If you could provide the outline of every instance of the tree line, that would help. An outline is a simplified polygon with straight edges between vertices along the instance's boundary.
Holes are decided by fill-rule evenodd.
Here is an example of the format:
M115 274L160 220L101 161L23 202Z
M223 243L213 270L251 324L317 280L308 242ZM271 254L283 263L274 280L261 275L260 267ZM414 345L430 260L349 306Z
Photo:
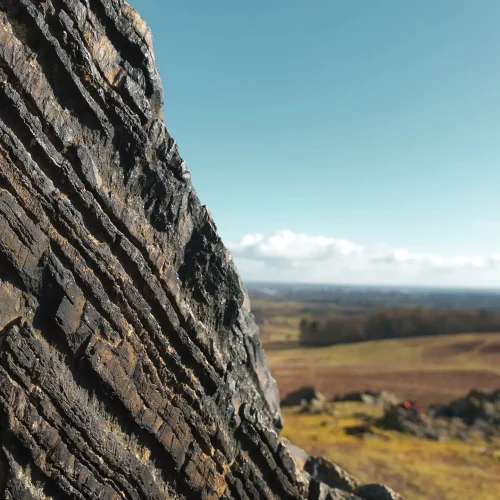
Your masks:
M303 319L300 324L300 334L299 341L302 345L321 346L384 339L480 332L500 332L500 313L494 311L480 310L446 310L418 308L414 309L398 309L394 308L379 310L365 317L332 317L324 319Z

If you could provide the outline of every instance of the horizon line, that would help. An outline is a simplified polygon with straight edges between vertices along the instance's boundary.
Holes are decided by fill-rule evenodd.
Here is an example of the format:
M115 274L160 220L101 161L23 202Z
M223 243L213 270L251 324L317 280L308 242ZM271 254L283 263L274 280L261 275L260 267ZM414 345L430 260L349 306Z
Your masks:
M500 293L500 285L488 287L489 286L459 285L433 285L401 284L386 284L366 283L362 284L358 283L345 283L339 282L335 283L321 282L291 281L265 280L246 280L242 278L243 283L246 285L277 285L300 286L331 287L383 288L394 289L416 289L439 290L484 291Z

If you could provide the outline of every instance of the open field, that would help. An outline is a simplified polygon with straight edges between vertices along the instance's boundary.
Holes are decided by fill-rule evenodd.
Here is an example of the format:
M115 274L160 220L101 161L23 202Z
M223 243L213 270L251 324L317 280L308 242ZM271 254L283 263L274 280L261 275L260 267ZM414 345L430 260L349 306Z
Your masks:
M500 333L485 334L469 334L376 341L317 348L304 348L292 343L285 348L277 348L270 344L265 348L273 375L276 379L282 396L304 385L312 385L328 396L356 390L389 390L404 398L420 400L423 404L444 403L462 396L471 389L491 390L500 388Z
M262 313L261 335L273 375L276 379L282 396L304 385L313 385L327 396L356 390L390 390L405 398L417 399L424 404L449 401L462 396L470 389L494 390L500 387L500 333L482 333L386 340L312 348L298 346L299 327L300 321L315 316L363 312L361 307L344 305L339 308L334 304L255 300L251 305Z
M500 389L500 333L388 340L319 348L302 348L272 349L267 352L273 375L277 380L282 396L303 385L312 385L328 396L355 390L389 390L404 398L420 400L423 404L447 402L463 396L471 389ZM376 437L363 439L345 434L345 427L363 423L358 414L368 412L373 417L380 416L382 409L355 403L335 403L337 416L300 414L297 409L283 408L284 424L283 435L312 455L319 455L328 458L365 482L377 482L387 484L402 494L406 500L456 500L467 498L482 500L495 500L500 498L500 445L498 441L468 443L456 440L439 442L422 439L392 431L383 431L384 439Z
M251 304L260 309L262 338L272 373L277 381L282 397L303 385L311 385L329 397L339 393L367 390L390 390L402 398L417 400L424 404L445 403L464 396L471 389L495 390L500 388L500 333L478 333L385 340L311 348L301 347L298 343L300 320L313 317L363 314L363 307L329 304L258 300ZM390 431L382 431L384 438L360 438L345 434L346 427L362 423L361 412L378 418L383 409L355 403L335 403L336 416L325 414L316 415L302 414L293 408L283 408L284 428L282 434L310 454L325 456L365 482L385 483L404 495L405 500L456 500L467 498L482 500L500 499L500 443L496 441L468 443L456 440L436 442Z
M285 426L282 435L288 438L310 454L323 456L336 463L364 482L378 482L387 484L403 495L406 500L457 500L461 499L496 500L500 498L500 484L498 477L500 470L500 443L496 442L485 443L480 441L469 443L458 441L435 442L421 439L391 431L382 431L383 439L379 437L361 439L345 434L344 428L361 422L355 417L362 411L376 412L382 410L355 403L343 403L335 405L339 416L301 414L294 408L283 408Z

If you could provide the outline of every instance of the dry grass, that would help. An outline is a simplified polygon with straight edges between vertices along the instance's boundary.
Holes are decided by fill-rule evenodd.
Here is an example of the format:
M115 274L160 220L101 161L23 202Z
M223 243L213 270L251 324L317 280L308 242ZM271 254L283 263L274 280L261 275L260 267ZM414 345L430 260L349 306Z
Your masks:
M264 344L273 375L277 380L282 396L304 385L312 385L328 396L356 390L391 390L403 398L417 399L424 403L446 402L464 395L472 388L490 390L500 388L500 333L455 335L378 341L318 348L303 348L297 345L300 319L309 315L303 304L264 302L257 304L265 310L266 322L262 329ZM495 500L500 499L500 443L470 443L457 441L435 442L416 438L394 432L383 432L390 439L370 438L361 439L345 434L344 427L361 423L357 413L362 412L377 416L381 409L353 403L336 404L337 416L298 414L295 409L283 409L285 424L283 435L311 454L321 455L331 459L365 482L381 482L391 486L408 500L456 500L460 499Z
M296 345L286 349L267 349L267 356L274 376L283 395L304 385L313 385L328 396L355 390L390 390L405 398L419 399L422 403L446 402L461 396L472 388L488 390L500 388L500 354L499 349L500 333L451 335L422 338L385 340L318 348L303 348Z
M500 444L479 442L467 443L457 441L437 442L423 440L394 432L384 431L383 435L389 439L373 438L360 439L345 434L344 428L362 422L356 418L357 413L369 411L374 415L381 410L354 403L344 403L335 405L340 414L337 418L327 415L310 415L300 414L294 409L283 409L285 425L283 435L311 454L325 456L341 466L364 482L379 482L387 484L400 493L408 500L455 500L467 498L485 500L492 500L500 498L500 483L497 478L500 471L500 462L498 458Z

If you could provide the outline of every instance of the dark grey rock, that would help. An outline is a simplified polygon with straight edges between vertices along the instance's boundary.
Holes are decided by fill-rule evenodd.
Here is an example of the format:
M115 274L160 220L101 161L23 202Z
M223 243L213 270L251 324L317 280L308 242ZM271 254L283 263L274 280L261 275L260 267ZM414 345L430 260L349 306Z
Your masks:
M279 443L277 432L281 426L278 391L269 369L241 280L206 207L202 206L190 181L190 173L163 121L163 89L155 62L150 31L138 14L124 0L0 0L0 479L0 498L145 498L301 498L298 471L286 448Z
M299 389L293 392L288 394L281 402L281 407L294 406L298 406L304 403L310 403L313 401L326 401L326 397L313 387L307 386Z
M291 457L294 461L297 466L300 470L303 470L306 463L309 457L308 453L301 448L295 445L285 438L280 438L280 440L287 448Z
M448 420L450 428L456 429L460 437L464 437L464 429L457 429L456 422L459 421L465 426L465 433L470 431L477 432L486 436L500 436L500 391L494 391L490 393L476 390L472 390L464 397L456 400L447 405L437 405L431 408L429 412L430 416L437 419L443 419Z
M355 494L364 500L403 500L402 496L393 491L392 489L386 486L378 484L369 484L358 487L354 492Z
M328 402L324 399L312 399L311 401L307 401L303 399L300 405L300 412L303 413L311 414L311 415L324 413L329 411Z
M310 456L304 466L304 470L310 474L315 479L333 488L337 488L349 492L353 492L360 484L359 480L353 477L340 467L324 458L320 457Z
M332 400L334 402L361 402L368 405L387 406L397 405L400 401L400 398L393 393L388 391L375 392L373 391L356 391L348 393L336 395Z
M310 483L308 500L362 500L360 497L348 492L342 490L337 488L332 488L326 484L320 482L313 478Z

